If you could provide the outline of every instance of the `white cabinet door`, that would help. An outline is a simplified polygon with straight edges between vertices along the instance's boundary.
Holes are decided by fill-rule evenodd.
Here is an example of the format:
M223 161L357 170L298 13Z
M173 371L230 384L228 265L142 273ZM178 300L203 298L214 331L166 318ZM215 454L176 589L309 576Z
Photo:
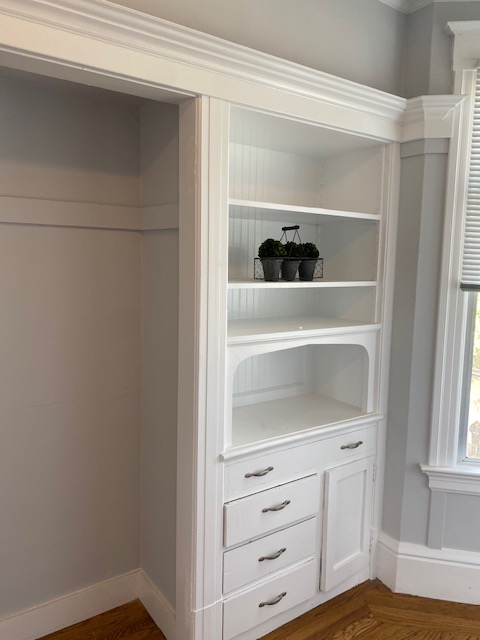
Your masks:
M328 591L368 565L370 549L370 536L373 496L373 472L374 458L371 456L327 470L325 476L325 498L324 531L322 549L321 590Z

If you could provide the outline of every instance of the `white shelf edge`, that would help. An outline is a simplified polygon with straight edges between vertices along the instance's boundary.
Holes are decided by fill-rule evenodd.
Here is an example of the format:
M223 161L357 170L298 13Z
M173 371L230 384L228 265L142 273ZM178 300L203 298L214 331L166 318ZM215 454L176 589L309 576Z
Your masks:
M375 323L359 323L349 325L335 326L324 328L290 331L284 331L266 332L254 334L244 334L237 336L227 336L227 346L250 345L261 342L279 342L286 340L312 338L335 335L346 335L356 333L376 332L381 330L381 324Z
M338 218L348 218L369 221L379 221L381 217L379 214L371 214L359 212L355 212L317 207L299 206L280 203L244 200L231 198L229 201L229 206L233 206L254 209L262 209L266 211L276 211L286 213L307 214L317 216L330 216Z
M324 279L313 281L288 281L268 282L261 280L230 280L228 283L228 289L232 289L279 288L348 288L377 287L377 281L329 281Z
M315 441L326 436L338 435L356 428L360 428L367 424L372 424L383 419L383 414L374 412L359 417L341 421L327 425L311 428L291 434L276 437L263 441L253 442L248 444L230 447L220 454L219 459L225 462L239 458L245 457L259 452L272 451L290 446L293 444L303 444Z

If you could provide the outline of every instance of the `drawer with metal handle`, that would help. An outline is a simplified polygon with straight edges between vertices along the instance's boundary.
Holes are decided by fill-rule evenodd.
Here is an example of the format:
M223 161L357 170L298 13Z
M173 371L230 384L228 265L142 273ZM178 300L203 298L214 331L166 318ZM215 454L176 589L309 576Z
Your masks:
M317 546L317 518L313 517L282 530L268 535L255 541L225 552L223 559L223 593L228 593L241 588L255 581L260 580L291 565L315 556Z
M225 460L225 501L229 501L267 488L297 477L315 472L319 467L343 460L368 454L376 448L376 423L372 425L333 436L320 438L317 442L290 447L286 449L272 452L268 452L237 461L233 460Z
M313 559L290 571L284 572L272 579L264 582L254 588L241 593L224 601L224 629L223 640L230 640L236 636L309 599L315 594L316 586L316 564Z
M267 533L305 519L318 513L320 506L320 481L317 474L291 482L224 504L224 545L228 547L259 537Z

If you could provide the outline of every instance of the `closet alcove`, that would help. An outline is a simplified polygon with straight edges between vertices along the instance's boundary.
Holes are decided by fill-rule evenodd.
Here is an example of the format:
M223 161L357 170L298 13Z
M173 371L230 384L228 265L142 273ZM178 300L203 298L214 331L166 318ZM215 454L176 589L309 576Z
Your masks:
M28 566L28 581L42 583L45 565L50 565L51 583L43 588L47 600L142 566L170 604L175 608L176 430L177 397L179 124L179 105L4 68L0 72L0 258L2 277L0 315L1 402L9 417L4 422L8 482L16 499L15 516L2 523L6 537L22 541L22 559L12 553L2 568L2 579L11 585L12 602L26 583L19 567ZM185 98L172 96L177 104Z

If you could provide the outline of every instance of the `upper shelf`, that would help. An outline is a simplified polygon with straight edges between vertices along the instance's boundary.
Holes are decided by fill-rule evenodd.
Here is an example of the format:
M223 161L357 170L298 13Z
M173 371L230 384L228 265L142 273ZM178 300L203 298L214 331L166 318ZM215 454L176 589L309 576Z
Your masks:
M232 320L228 322L228 344L241 344L262 340L299 338L322 335L376 331L380 329L379 324L332 318L326 318L311 316L304 317L280 318L266 318L242 320Z
M352 280L346 281L329 281L324 279L311 281L286 281L280 280L276 282L269 282L262 280L244 279L246 280L231 280L228 284L228 289L261 289L292 288L296 289L305 288L355 288L374 287L377 285L376 281L368 280L356 281Z
M257 201L231 198L229 202L230 206L230 215L234 217L241 216L245 218L255 218L263 214L268 215L275 214L275 219L279 221L290 222L294 221L297 223L310 224L317 218L318 223L327 222L337 222L345 219L349 219L375 222L380 220L380 216L376 214L347 211L317 207L298 206L289 204Z

